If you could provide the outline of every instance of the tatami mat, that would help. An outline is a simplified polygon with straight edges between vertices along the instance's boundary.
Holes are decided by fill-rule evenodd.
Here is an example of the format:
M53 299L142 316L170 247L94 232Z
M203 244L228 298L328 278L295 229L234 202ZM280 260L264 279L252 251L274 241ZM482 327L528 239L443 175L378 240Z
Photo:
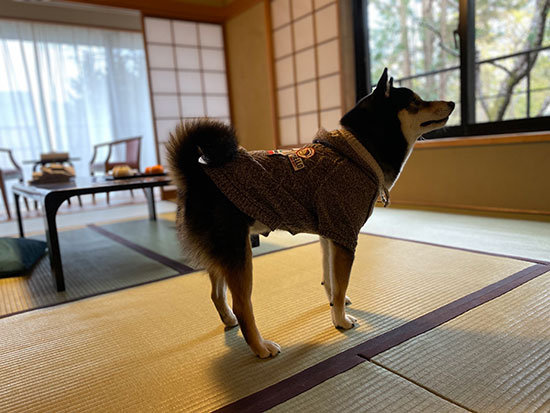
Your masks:
M372 360L448 398L456 401L474 411L483 412L550 412L550 273L546 273L506 294L468 312L445 324L381 354Z
M57 292L48 257L43 256L29 275L9 278L0 278L0 317L14 313L73 300L80 298L160 279L175 275L176 271L93 231L87 228L60 233L60 239L66 288L65 292Z
M177 239L174 222L169 220L174 214L166 214L166 218L155 221L144 219L119 222L101 226L62 231L59 236L66 290L58 294L51 272L48 255L44 255L28 275L0 279L0 317L19 312L60 303L141 284L192 271L191 268L185 266L185 258ZM318 236L307 234L300 234L294 237L285 232L274 232L267 238L261 236L261 245L253 250L253 255L259 255L293 246L318 241ZM137 252L135 246L142 247L153 253L146 257L142 250Z
M325 413L344 412L355 413L359 412L380 413L430 413L463 412L467 411L392 373L371 363L366 362L355 367L347 372L332 378L310 390L285 402L270 410L270 412L314 412Z
M277 341L282 347L282 353L271 361L254 358L237 329L224 331L211 302L208 277L201 273L195 273L55 307L12 316L0 320L0 330L10 332L0 344L0 411L95 411L99 409L115 411L145 411L154 409L166 411L211 411L280 381L332 356L525 268L532 263L414 243L362 235L348 293L354 303L348 312L359 319L359 326L347 332L336 330L331 324L328 304L321 284L321 257L319 244L310 244L254 258L255 279L253 300L258 324L265 338Z

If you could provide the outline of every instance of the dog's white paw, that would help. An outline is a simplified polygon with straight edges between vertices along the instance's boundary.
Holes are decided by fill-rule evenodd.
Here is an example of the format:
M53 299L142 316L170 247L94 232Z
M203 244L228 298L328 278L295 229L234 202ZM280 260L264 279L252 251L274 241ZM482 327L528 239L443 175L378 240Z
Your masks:
M253 349L253 351L259 358L263 359L277 356L281 351L280 347L277 343L267 340L263 340L260 344L257 349Z
M222 321L226 326L227 327L235 327L238 325L238 321L236 317L233 313L232 311L229 312L224 314L220 314Z
M357 323L357 319L351 316L344 313L342 317L338 317L333 314L333 323L336 328L346 330L353 328L356 324Z

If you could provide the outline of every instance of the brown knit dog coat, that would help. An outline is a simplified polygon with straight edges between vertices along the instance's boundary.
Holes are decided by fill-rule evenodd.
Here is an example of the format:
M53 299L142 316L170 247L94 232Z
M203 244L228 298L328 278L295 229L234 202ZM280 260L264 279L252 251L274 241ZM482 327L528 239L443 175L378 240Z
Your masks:
M318 234L332 240L353 251L356 247L359 231L371 214L379 192L386 193L377 173L357 150L357 144L366 152L362 145L347 131L328 131L321 129L315 137L313 143L294 151L257 151L247 152L244 148L239 149L234 159L220 167L203 165L203 169L229 200L243 212L273 230L282 229L294 234L302 232Z

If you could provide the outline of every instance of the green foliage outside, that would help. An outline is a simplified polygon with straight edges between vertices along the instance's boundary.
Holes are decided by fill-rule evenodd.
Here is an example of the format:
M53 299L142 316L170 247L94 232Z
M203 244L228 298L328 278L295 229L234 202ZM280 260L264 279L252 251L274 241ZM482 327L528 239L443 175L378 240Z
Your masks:
M371 78L375 81L385 66L396 80L441 69L452 69L442 73L403 81L397 83L413 89L426 100L438 99L453 100L460 104L460 83L458 35L455 42L454 31L458 26L459 0L368 0L371 69ZM538 52L476 65L476 122L482 122L550 115L550 48ZM550 0L476 0L476 38L476 62L550 45L550 25L548 19ZM460 108L457 107L449 124L460 124ZM527 114L527 82L529 76L530 108Z

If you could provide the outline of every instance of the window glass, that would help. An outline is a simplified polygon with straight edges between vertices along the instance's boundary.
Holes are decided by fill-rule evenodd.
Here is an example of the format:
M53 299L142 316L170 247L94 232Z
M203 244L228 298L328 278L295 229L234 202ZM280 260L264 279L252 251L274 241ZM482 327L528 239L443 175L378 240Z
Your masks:
M475 37L476 41L476 122L498 121L543 116L548 115L550 84L550 27L545 27L548 11L547 1L541 0L477 0L476 7Z
M368 5L368 14L371 79L374 84L387 66L392 77L395 85L411 88L425 100L453 100L460 106L460 73L459 68L460 54L453 37L453 32L458 26L458 2L447 0L369 0ZM449 121L449 125L460 124L460 108L456 108Z

